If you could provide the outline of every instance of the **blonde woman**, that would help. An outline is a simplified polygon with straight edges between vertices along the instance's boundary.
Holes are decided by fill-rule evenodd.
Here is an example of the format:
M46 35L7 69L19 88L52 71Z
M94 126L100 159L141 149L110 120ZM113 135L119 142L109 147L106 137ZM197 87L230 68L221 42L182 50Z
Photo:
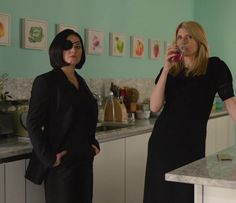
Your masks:
M194 190L193 185L169 182L165 181L165 173L179 167L204 157L205 152L206 129L214 98L217 92L224 102L227 109L232 118L236 123L236 103L234 99L234 95L232 83L232 76L230 71L226 64L219 57L209 57L209 52L208 45L205 33L202 27L199 23L192 21L183 22L176 28L175 41L173 46L168 48L165 55L164 65L156 79L156 84L151 95L150 102L150 107L153 112L158 112L163 106L163 109L155 124L152 134L149 141L144 196L144 203L194 203Z

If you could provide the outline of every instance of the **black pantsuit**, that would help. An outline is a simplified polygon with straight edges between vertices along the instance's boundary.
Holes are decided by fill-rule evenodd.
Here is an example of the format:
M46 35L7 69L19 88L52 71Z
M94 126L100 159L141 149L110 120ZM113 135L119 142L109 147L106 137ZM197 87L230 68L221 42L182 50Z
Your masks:
M27 128L33 145L34 153L30 161L25 177L38 184L41 182L39 178L44 167L47 172L45 178L45 187L46 203L92 203L93 179L93 160L95 152L91 145L95 145L99 150L99 145L95 137L98 110L96 100L93 96L82 77L76 74L79 85L79 89L70 83L61 69L56 69L39 76L35 80L33 84L27 122ZM65 150L68 153L62 157L62 161L60 165L56 167L52 167L56 158L56 154Z
M54 203L52 202L60 203L64 203L66 202L71 203L75 202L82 203L92 203L93 181L93 172L92 163L88 164L82 163L75 163L71 164L63 165L50 169L47 177L45 183L45 189L46 203Z

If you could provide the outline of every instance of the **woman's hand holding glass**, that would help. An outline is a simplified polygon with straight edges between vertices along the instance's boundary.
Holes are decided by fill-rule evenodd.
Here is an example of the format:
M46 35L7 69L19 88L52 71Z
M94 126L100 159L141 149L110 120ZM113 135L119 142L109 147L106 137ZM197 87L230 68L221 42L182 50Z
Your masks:
M164 66L164 70L168 72L169 72L169 71L173 66L175 64L179 62L183 59L183 49L178 48L175 44L174 46L167 45L166 54L165 52Z

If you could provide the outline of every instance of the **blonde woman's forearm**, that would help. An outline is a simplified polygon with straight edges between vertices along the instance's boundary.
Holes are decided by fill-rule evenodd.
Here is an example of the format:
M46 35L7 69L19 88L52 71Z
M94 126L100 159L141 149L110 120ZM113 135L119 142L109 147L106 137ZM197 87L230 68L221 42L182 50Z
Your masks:
M157 83L153 89L150 99L150 110L153 112L158 112L162 108L165 98L164 94L165 90L166 83L167 77L169 71L167 69L163 68L163 70Z
M236 125L236 98L234 97L232 97L224 101L226 108L228 112L234 121Z

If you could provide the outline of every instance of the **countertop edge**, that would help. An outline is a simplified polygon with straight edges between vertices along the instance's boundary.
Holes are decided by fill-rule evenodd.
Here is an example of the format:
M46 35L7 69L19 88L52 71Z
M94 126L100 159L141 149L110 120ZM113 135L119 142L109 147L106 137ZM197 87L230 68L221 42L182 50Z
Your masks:
M236 145L227 148L214 154L198 160L176 169L166 173L164 178L168 181L192 184L201 185L212 187L219 187L223 188L236 189ZM232 156L232 160L226 161L219 161L217 158L217 154L228 154Z

